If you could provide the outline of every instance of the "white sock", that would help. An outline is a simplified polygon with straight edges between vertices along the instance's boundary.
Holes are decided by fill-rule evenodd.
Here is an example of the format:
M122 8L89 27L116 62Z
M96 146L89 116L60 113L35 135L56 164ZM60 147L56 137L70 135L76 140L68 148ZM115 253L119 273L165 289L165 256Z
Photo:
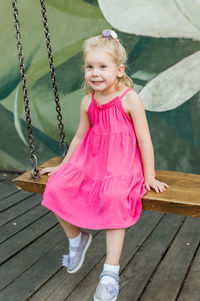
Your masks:
M80 231L79 235L74 238L70 239L69 240L69 245L74 247L78 247L79 243L80 244L81 237L81 233ZM72 258L76 253L75 251L71 251L71 249L69 254Z
M103 271L108 270L112 271L118 274L119 274L120 267L119 265L117 266L104 263L103 270ZM116 281L113 277L107 276L103 276L101 279L101 283L107 284L111 282L112 283L114 283Z

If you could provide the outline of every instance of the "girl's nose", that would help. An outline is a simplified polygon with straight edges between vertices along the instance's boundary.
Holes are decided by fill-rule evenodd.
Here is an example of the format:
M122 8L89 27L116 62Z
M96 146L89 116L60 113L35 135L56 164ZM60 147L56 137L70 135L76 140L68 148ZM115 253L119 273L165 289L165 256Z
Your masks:
M99 71L98 68L93 68L93 75L99 75Z

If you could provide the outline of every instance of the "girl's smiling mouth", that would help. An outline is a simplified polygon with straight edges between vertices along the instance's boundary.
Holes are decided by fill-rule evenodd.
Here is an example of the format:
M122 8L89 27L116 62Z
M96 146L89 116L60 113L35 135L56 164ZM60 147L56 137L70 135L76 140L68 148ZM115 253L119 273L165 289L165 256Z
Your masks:
M91 81L93 83L91 84L98 85L99 85L103 83L103 81L101 80L95 80Z

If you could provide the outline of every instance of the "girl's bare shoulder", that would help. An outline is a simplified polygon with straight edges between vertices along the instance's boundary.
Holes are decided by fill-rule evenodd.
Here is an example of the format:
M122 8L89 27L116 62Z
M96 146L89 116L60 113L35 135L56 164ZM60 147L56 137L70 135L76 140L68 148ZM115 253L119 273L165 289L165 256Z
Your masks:
M141 96L134 90L132 89L127 93L126 98L126 104L128 108L132 108L136 106L140 106L142 105L143 107L143 102Z
M144 109L143 103L141 98L139 94L133 89L132 89L126 94L125 101L125 106L128 114L131 115L136 112Z
M127 102L131 103L132 102L142 101L141 100L141 98L139 94L133 89L132 89L127 93L127 97L126 98Z
M90 104L91 102L91 94L92 96L91 92L90 94L85 95L82 100L81 103L81 105L84 111L87 112Z

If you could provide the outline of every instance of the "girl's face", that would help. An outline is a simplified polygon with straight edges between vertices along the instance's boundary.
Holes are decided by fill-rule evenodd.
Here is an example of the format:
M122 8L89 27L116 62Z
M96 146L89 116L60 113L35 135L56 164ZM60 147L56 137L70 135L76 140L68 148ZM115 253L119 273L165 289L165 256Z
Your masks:
M85 73L85 80L88 85L95 91L104 92L112 92L114 91L117 80L117 78L122 76L124 72L124 66L122 65L119 67L114 61L114 60L111 55L107 53L100 50L92 50L87 53L85 59L85 63L84 67Z

